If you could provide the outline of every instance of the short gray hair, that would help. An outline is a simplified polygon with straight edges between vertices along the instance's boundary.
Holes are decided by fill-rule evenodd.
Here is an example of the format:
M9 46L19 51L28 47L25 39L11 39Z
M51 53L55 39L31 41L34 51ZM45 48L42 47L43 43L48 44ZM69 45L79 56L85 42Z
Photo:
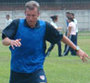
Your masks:
M40 10L40 6L38 2L34 1L28 1L27 3L26 1L25 8L25 9L28 8L32 10L33 9L36 7L39 11Z

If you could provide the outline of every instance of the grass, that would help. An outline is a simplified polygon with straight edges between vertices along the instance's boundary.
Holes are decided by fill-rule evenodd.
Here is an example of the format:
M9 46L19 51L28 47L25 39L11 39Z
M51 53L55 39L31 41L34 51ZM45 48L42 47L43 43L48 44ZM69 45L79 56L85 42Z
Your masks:
M58 57L57 54L57 47L55 44L55 47L50 54L50 56L46 58L46 60L44 64L44 67L46 74L48 82L49 83L90 83L90 60L88 60L88 62L83 63L80 59L80 58L76 56L72 56L69 54L68 56L62 57ZM3 46L0 41L0 83L9 83L9 79L10 67L10 52L8 48L8 47ZM81 33L78 39L79 39L78 42L78 43L81 49L82 48L90 57L90 35L88 36L89 35L85 36L81 34L83 33ZM64 45L62 42L62 50L64 46ZM0 40L1 42L1 38Z

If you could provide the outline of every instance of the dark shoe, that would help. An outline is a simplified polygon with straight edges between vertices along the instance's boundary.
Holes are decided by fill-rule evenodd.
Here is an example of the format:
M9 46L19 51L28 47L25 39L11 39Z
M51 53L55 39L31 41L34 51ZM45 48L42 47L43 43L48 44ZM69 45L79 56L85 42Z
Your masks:
M71 56L75 56L77 55L73 55Z
M61 56L63 55L59 56L57 57L63 57Z
M68 56L66 55L62 54L64 55L61 56Z

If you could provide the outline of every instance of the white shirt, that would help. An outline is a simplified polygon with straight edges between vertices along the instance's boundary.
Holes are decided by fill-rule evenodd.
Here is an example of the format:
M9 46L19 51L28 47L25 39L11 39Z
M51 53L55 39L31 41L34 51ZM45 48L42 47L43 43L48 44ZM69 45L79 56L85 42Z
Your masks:
M52 21L53 22L49 23L57 29L59 27L56 25L57 24Z
M74 18L74 22L76 25L76 32L78 32L77 20L75 19Z
M70 35L76 35L76 24L74 22L70 22L67 28L68 30L70 26L71 28L72 26L71 31Z
M6 20L6 26L8 26L12 21L12 19L8 19L10 20Z

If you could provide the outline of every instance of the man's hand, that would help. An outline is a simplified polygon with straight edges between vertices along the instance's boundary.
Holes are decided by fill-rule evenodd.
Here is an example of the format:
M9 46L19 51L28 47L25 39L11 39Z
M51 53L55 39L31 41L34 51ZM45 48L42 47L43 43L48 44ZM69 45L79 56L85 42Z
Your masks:
M17 40L12 40L10 41L10 45L12 48L13 50L15 45L15 47L20 47L21 45L21 41L20 43L21 39L15 39Z
M81 57L80 58L83 62L87 61L87 57L89 60L90 58L85 52L80 49L77 51L77 55ZM65 36L64 35L62 41L68 45L75 50L76 50L76 45L74 44L72 44L74 43L70 40Z
M83 62L87 61L87 57L89 60L90 58L85 52L80 49L80 50L77 51L77 55L81 57L80 58Z

